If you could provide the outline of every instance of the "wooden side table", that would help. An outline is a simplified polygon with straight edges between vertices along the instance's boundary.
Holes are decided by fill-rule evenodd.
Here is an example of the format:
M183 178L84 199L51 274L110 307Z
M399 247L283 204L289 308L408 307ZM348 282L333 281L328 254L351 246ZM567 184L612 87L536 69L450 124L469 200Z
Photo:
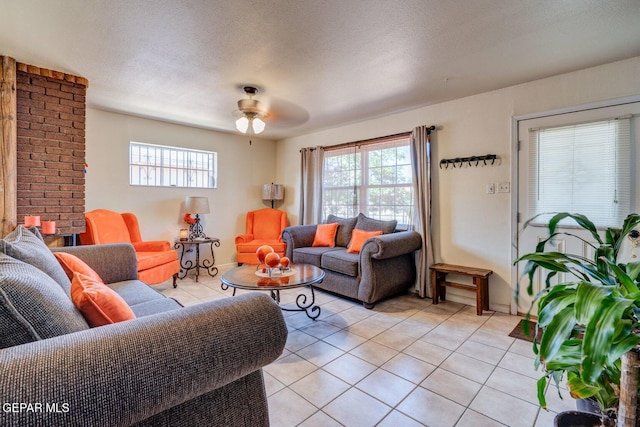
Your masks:
M42 236L46 245L51 248L57 247L61 247L76 246L76 234L72 233L67 234L65 233L58 233L54 234L47 234Z
M482 315L484 310L489 310L489 301L488 278L493 272L492 270L441 263L437 263L430 267L431 271L431 276L432 298L433 304L438 304L439 300L446 301L446 287L448 286L460 289L472 291L476 292L476 301L477 315ZM473 277L473 285L463 284L445 281L448 273Z
M200 268L204 268L211 277L215 277L218 273L218 269L215 264L214 246L219 247L221 241L217 238L203 238L205 239L183 240L175 240L174 247L176 249L181 249L180 254L180 267L181 269L177 276L180 280L186 277L189 271L195 269L196 278L196 282L198 282ZM211 262L206 257L200 262L200 245L204 244L208 244L210 249L211 257ZM190 253L195 251L195 262L190 259L186 259L185 254Z

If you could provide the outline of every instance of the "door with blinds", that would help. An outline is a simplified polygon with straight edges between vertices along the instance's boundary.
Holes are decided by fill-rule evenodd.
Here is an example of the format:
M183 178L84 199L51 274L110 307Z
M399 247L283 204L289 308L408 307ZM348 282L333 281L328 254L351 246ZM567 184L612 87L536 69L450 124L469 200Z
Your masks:
M547 224L553 212L567 212L585 214L600 230L612 226L619 227L628 213L637 212L640 193L637 168L640 164L640 149L637 142L640 134L640 102L564 114L558 114L518 122L518 227L517 246L518 256L535 251L536 244L548 237ZM594 251L590 243L595 243L589 233L582 233L570 219L562 222L558 231L581 235L583 241L560 234L547 245L547 249L581 255L592 259ZM533 298L527 295L528 279L521 277L523 265L519 265L517 276L520 281L517 311L524 314L530 309ZM531 284L535 295L545 288L545 275L538 275ZM565 274L556 274L551 285L572 279ZM622 257L626 255L623 248Z

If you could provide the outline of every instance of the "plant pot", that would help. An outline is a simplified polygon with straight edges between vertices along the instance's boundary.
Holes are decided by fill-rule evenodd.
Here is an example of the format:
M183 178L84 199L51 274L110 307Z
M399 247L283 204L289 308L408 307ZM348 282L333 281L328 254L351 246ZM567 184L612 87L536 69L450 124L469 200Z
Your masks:
M596 399L592 398L586 399L576 399L576 407L577 411L597 414L601 414L602 412L598 403Z
M605 426L603 418L601 415L592 413L576 411L565 411L557 414L554 420L554 427L600 427Z

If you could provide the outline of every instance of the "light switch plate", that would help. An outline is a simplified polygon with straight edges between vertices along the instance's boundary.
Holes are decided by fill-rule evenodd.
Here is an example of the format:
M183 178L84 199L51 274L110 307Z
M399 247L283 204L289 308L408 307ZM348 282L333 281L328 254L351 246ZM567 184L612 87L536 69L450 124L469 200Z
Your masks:
M489 194L495 194L495 183L490 183L486 184L486 193Z

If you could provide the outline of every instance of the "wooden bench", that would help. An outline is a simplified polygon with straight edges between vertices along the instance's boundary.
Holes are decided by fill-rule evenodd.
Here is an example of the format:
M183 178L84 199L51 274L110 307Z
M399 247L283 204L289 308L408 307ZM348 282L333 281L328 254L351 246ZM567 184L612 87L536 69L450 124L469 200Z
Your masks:
M462 266L440 263L430 266L431 272L431 278L432 296L433 304L438 304L439 300L446 301L446 287L448 286L464 290L475 291L476 295L476 301L477 315L482 315L484 310L489 310L488 278L493 272L492 270ZM446 281L446 277L449 273L473 277L473 285L455 283Z

